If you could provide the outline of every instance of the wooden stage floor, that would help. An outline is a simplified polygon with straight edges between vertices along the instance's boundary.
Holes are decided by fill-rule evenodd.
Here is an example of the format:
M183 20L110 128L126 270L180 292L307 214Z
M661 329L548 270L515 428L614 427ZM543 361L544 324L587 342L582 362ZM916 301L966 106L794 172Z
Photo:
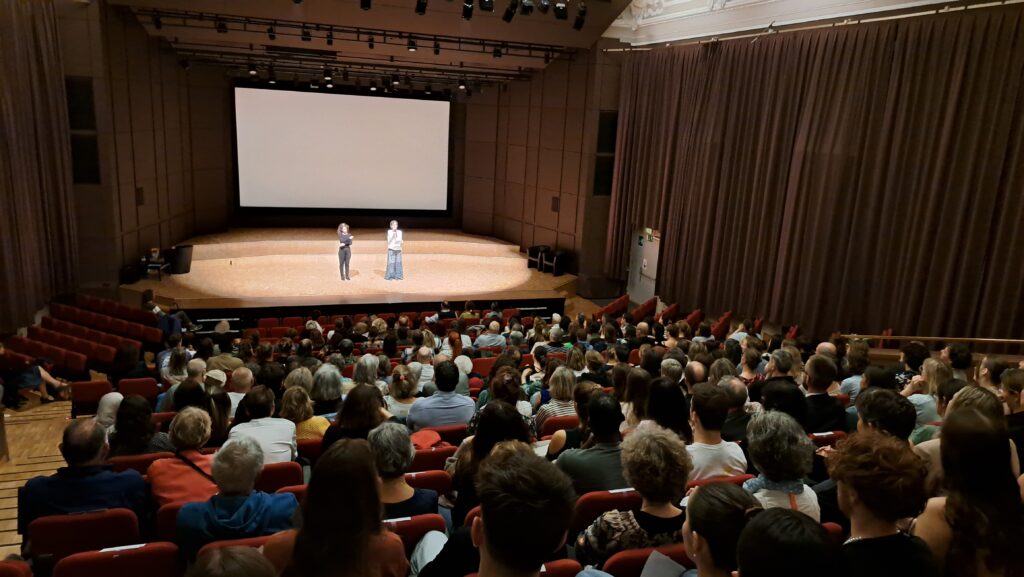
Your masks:
M268 229L236 229L223 233L198 237L181 244L194 244L191 272L184 275L164 275L161 281L153 275L133 284L121 286L121 301L135 303L143 290L154 289L161 303L176 301L185 309L212 309L386 303L416 303L449 300L505 301L533 299L572 298L575 294L574 275L553 276L528 268L526 256L514 245L497 239L448 230L406 230L403 252L404 281L384 281L386 262L386 231L382 229L353 229L354 242L350 268L351 281L340 282L335 230L324 228L272 228Z

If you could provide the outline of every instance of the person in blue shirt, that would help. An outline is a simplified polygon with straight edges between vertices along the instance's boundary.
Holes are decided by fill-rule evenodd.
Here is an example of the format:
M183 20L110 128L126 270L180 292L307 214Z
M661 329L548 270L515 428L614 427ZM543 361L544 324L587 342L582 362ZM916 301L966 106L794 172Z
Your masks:
M220 492L205 502L186 503L177 515L177 543L186 560L193 560L202 546L214 541L248 538L269 535L292 528L292 518L298 503L293 493L268 494L253 489L263 466L263 453L257 441L247 436L240 436L226 443L216 454L212 464L212 476Z
M471 398L454 392L459 382L459 370L452 361L443 361L434 368L434 376L437 392L428 397L418 399L411 407L407 419L407 423L410 430L416 431L425 427L433 427L466 424L471 420L475 412L475 404Z
M115 473L105 464L109 451L105 428L93 419L73 420L64 431L60 450L67 464L52 476L31 478L18 494L18 532L24 535L30 523L40 517L115 508L131 508L142 520L148 511L147 504L148 493L144 479L138 472L131 470Z

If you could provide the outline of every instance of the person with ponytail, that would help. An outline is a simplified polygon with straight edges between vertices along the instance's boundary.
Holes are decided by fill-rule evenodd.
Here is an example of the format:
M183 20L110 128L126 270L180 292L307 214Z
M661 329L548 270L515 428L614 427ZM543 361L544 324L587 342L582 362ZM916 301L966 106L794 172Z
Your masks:
M410 569L401 539L385 528L381 520L380 484L373 454L368 443L361 439L343 439L331 445L316 463L302 504L300 528L277 533L264 545L263 552L283 577L405 577Z

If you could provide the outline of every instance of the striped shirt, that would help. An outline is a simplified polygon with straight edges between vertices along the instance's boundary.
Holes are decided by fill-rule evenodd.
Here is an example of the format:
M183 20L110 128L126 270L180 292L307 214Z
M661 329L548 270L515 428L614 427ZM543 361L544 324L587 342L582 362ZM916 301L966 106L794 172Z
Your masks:
M548 417L563 416L571 416L576 415L575 407L573 401L564 401L555 399L551 399L548 403L541 406L538 411L535 417L536 431L540 432L544 422Z

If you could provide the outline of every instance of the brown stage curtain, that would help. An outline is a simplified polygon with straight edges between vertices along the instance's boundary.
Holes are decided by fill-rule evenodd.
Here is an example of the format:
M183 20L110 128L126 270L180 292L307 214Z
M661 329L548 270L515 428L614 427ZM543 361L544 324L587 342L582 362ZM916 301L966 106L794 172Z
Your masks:
M799 324L807 332L824 336L833 330L875 332L889 327L902 334L1018 337L1024 318L1024 276L1019 272L1024 253L1024 86L1024 8L1011 6L795 33L630 54L625 61L607 263L609 275L622 276L635 228L650 225L663 230L657 293L684 306Z
M71 186L70 142L62 64L59 49L57 23L52 0L6 0L0 3L0 139L0 303L0 331L8 331L32 322L33 314L57 294L74 289L77 260L74 208Z

